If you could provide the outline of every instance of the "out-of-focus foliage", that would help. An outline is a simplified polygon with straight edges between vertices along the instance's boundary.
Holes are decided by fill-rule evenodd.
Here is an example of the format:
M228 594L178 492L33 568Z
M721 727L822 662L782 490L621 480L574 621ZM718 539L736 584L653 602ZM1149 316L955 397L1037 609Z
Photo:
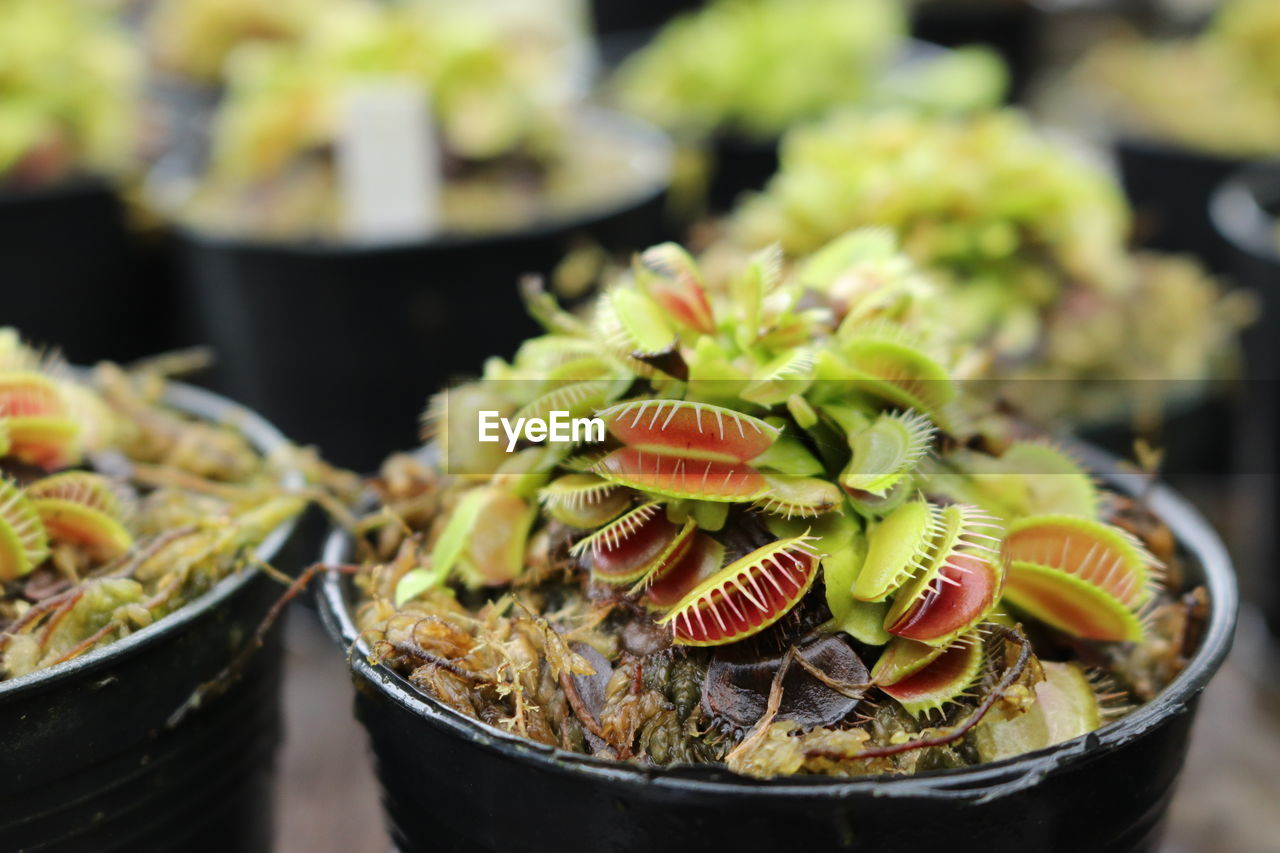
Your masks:
M334 141L344 87L356 85L363 79L402 78L418 86L430 104L449 150L466 159L486 160L522 149L536 152L546 134L555 132L553 109L566 69L557 65L556 56L522 49L493 19L466 13L466 6L444 8L427 4L401 4L384 10L364 3L330 7L295 44L283 45L256 44L241 52L228 70L229 93L214 130L215 173L231 178L262 176L283 169L293 157Z
M0 185L41 186L80 172L110 173L127 166L132 152L139 64L131 46L106 14L85 0L0 0Z
M761 138L775 137L793 123L821 116L840 105L907 102L938 110L962 110L994 105L1005 88L1005 71L997 58L980 49L904 61L906 24L904 5L893 0L717 0L705 9L676 19L619 70L614 85L624 106L680 134L696 137L723 130Z
M1098 45L1082 61L1067 85L1056 94L1064 109L1087 112L1100 111L1115 125L1127 131L1222 155L1248 157L1269 155L1280 151L1280 5L1272 0L1233 0L1225 4L1204 33L1192 39L1150 41L1131 33L1118 36Z
M526 25L532 11L504 14L505 2L444 3L421 0L386 5L355 2L331 5L292 43L247 43L232 54L224 70L228 89L213 123L211 163L190 216L204 224L288 239L341 234L341 205L335 168L348 98L361 89L393 86L418 92L440 140L444 229L483 232L523 226L540 216L551 218L575 212L612 196L626 196L655 176L637 173L636 158L614 144L600 144L599 132L579 127L581 93L587 73L581 32L564 21L580 21L564 9L575 4L546 0L535 9L560 9L537 26Z
M789 255L802 255L849 227L883 225L896 231L907 252L948 283L943 292L949 323L961 340L990 344L1001 362L997 374L1075 378L1201 380L1217 376L1248 310L1189 261L1137 261L1126 248L1130 216L1117 185L1100 169L1034 130L1022 116L1009 111L964 118L933 118L905 115L845 115L793 132L783 141L781 169L764 192L748 200L735 214L731 232L749 248L779 241Z
M938 272L972 296L971 316L952 319L961 329L979 333L990 327L994 315L1054 302L1067 278L1104 292L1122 287L1128 214L1120 192L1102 172L1073 153L1044 139L1017 113L984 113L971 119L935 119L900 113L869 117L852 113L794 131L783 140L780 170L764 192L748 200L734 215L733 234L750 247L778 241L789 255L804 255L849 228L863 226L888 226L898 234L906 251L917 261Z
M22 345L13 329L0 328L0 681L65 661L141 630L203 594L232 573L254 565L254 550L271 532L302 509L305 498L282 485L283 472L292 466L286 457L265 459L236 428L200 421L163 404L164 381L154 374L129 374L105 362L89 377L71 373L63 364Z
M149 51L156 66L167 72L203 83L216 83L220 78L227 58L239 45L256 41L290 42L301 38L313 23L344 4L344 0L169 0L159 0L147 23Z

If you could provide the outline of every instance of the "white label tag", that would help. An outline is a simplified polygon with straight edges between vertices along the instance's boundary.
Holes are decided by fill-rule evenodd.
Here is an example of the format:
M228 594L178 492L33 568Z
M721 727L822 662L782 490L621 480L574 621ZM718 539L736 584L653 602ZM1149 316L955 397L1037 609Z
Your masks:
M441 157L427 98L421 87L397 78L373 78L348 88L342 100L336 143L338 190L345 234L354 240L380 242L424 237L440 230Z

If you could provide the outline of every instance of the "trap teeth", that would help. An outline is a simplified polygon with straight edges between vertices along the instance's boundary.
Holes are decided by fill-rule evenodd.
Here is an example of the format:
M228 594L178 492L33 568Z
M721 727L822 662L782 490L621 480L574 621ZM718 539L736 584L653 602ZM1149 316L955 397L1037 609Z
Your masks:
M724 556L724 547L713 538L701 532L695 532L688 540L688 544L681 552L657 567L643 582L644 591L643 600L647 607L658 610L665 610L677 604L694 588L716 573L721 567Z
M930 555L930 550L937 525L937 510L924 500L905 502L870 529L868 537L868 550L866 559L854 582L853 597L865 601L881 601L923 569Z
M955 553L946 560L929 586L920 593L908 586L902 594L911 597L909 606L891 624L887 618L885 629L893 635L932 645L946 645L984 620L999 598L1003 577L998 560L994 563L968 553Z
M86 549L97 561L106 562L125 554L133 544L133 538L122 522L128 512L119 494L109 480L97 474L75 471L48 477L34 483L27 489L27 494L51 541L72 543Z
M768 494L756 502L756 506L768 513L788 518L810 518L832 511L840 506L843 495L836 486L828 481L809 477L796 477L766 474L765 479L768 486Z
M1003 562L990 545L996 539L984 531L998 527L985 513L973 506L952 504L944 507L931 509L927 546L915 560L911 578L900 587L885 618L884 627L890 633L935 645L944 645L984 619L998 600L1004 572Z
M641 253L640 262L652 275L640 277L650 296L678 323L703 334L712 334L715 330L714 317L703 286L696 262L682 247L674 243L662 243Z
M569 419L587 416L616 397L622 391L622 383L606 379L593 379L567 383L544 393L515 413L514 419L549 419L554 412L564 412Z
M1003 553L1009 564L1004 598L1016 607L1047 624L1078 637L1107 641L1140 641L1145 633L1139 614L1151 597L1160 575L1160 564L1135 540L1121 530L1093 520L1067 516L1040 516L1011 523L1004 540Z
M927 417L919 413L887 413L879 416L875 422L850 437L851 459L840 477L841 484L846 490L864 492L877 496L882 496L913 471L930 447L936 429Z
M774 623L792 609L811 587L816 577L820 558L809 536L798 536L776 541L753 551L722 569L693 589L660 620L660 624L670 625L675 644L709 646L734 642L758 633Z
M692 520L680 526L668 520L658 503L649 503L635 509L575 544L571 552L588 560L594 580L610 584L632 584L678 560L696 528Z
M762 497L769 487L760 471L744 463L700 459L655 452L647 452L635 447L623 447L610 453L595 464L591 470L609 481L666 497L727 502L750 502Z
M46 532L38 514L30 501L13 481L0 476L0 581L9 581L25 575L41 563L48 556L48 544Z
M632 493L627 489L619 487L595 475L587 473L571 473L558 478L539 491L539 498L548 515L556 520L575 528L584 529L597 528L616 518L630 506Z
M896 700L911 714L918 717L942 708L962 695L976 679L981 672L984 660L983 644L980 637L971 633L955 641L934 658L904 677L889 684L876 681L881 690Z
M779 430L766 422L730 409L703 403L657 399L643 399L616 405L599 413L609 432L630 447L685 457L728 462L746 462L764 453L778 436Z
M25 463L51 470L77 464L81 454L81 430L79 424L70 417L59 384L44 374L17 371L0 373L0 417L5 423L7 454Z
M912 341L897 332L897 327L887 326L881 328L859 330L842 343L842 354L858 387L885 400L894 406L916 410L928 414L938 425L945 425L945 414L958 392L948 372L929 355L914 346Z

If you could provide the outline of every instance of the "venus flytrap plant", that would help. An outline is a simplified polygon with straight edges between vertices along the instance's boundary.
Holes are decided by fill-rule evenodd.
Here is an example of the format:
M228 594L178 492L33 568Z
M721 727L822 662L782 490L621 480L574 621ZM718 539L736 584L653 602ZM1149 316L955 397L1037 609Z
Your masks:
M145 627L197 597L232 572L254 563L253 550L274 530L302 509L306 499L281 487L275 466L284 460L264 460L237 431L182 416L155 400L163 383L155 376L129 375L110 365L101 365L92 377L77 375L59 361L23 346L14 331L0 328L0 460L0 679L15 677L74 658Z
M928 307L932 286L881 231L845 235L805 263L785 267L775 249L714 267L669 244L645 251L582 318L537 301L549 333L525 343L510 363L490 360L480 381L447 391L432 404L438 449L434 478L403 489L380 485L388 509L432 495L437 511L432 523L382 532L385 563L363 569L365 636L395 635L374 656L406 670L433 695L482 718L539 719L537 740L664 764L681 755L765 775L793 766L763 728L787 719L800 733L858 731L837 753L821 750L843 773L912 772L916 751L945 751L947 762L972 763L980 740L989 754L1040 747L1103 720L1073 674L1040 661L1027 635L1060 639L1044 649L1150 639L1152 606L1175 607L1149 550L1106 520L1113 504L1077 463L1048 444L1007 440L987 402L952 374L960 354ZM572 405L585 400L603 431L556 445L525 439L486 473L475 469L477 399L501 412L546 411L548 399ZM606 671L631 685L592 710L582 702L576 677L542 678L561 653L546 642L537 620L597 652ZM496 695L472 691L466 683L509 682L511 661L521 660L520 690ZM442 686L441 660L479 681ZM582 382L607 382L608 394L578 397ZM687 710L676 731L662 721L676 705ZM402 634L404 620L438 627ZM443 654L435 639L438 628L451 637ZM662 747L645 733L662 726Z

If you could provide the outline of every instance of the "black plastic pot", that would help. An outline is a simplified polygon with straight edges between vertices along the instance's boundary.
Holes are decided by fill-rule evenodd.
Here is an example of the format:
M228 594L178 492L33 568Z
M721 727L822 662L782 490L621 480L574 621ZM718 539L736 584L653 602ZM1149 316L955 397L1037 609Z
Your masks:
M388 447L411 447L417 442L415 424L430 394L457 376L474 372L489 354L511 355L521 341L537 332L518 297L517 280L525 273L549 273L568 250L586 238L612 250L634 250L660 238L663 232L663 200L670 177L670 144L654 130L620 117L607 119L638 146L656 163L653 183L637 195L567 221L550 222L518 232L394 244L273 243L180 229L180 287L195 340L212 345L220 357L213 386L262 412L298 442L320 444L331 461L360 470L372 470Z
M628 31L650 30L660 27L678 15L701 7L706 0L591 0L591 11L593 27L598 37Z
M711 145L707 197L709 209L715 213L730 212L744 193L763 189L779 167L779 139L756 139L733 134L720 134L713 138Z
M217 676L243 647L283 589L257 571L248 571L224 579L209 593L162 620L115 643L72 660L0 684L0 849L8 853L159 853L176 850L215 853L269 853L272 849L275 754L280 738L279 689L284 650L276 630L230 690L209 700L174 725L167 722L201 684ZM259 450L268 454L286 441L270 424L252 412L200 389L174 384L165 398L171 405L202 418L238 423ZM270 560L292 533L292 523L280 526L258 549L259 556Z
M1085 441L1119 457L1130 458L1134 455L1134 441L1140 438L1161 451L1161 475L1176 485L1185 477L1228 476L1237 472L1235 448L1243 417L1249 413L1250 387L1243 381L1210 381L1193 397L1177 400L1180 382L1170 380L1160 384L1171 389L1166 399L1174 399L1157 423L1139 425L1123 416L1110 421L1079 426L1075 431Z
M1166 489L1156 489L1151 501L1194 559L1196 580L1207 582L1213 605L1202 644L1187 668L1155 700L1095 733L1028 755L967 770L934 772L910 777L845 781L800 777L779 781L755 781L724 772L656 771L607 762L538 745L467 719L423 696L390 669L370 665L360 644L349 654L356 687L356 713L369 731L393 839L403 853L426 851L657 851L702 853L710 847L738 851L979 851L983 853L1154 851L1183 761L1199 694L1223 660L1231 644L1237 606L1235 580L1228 556L1214 533L1187 503ZM345 652L356 642L350 580L330 572L322 589L322 616ZM350 542L337 533L327 543L325 562L344 561ZM1142 488L1141 479L1119 474L1111 480L1131 493Z
M1211 196L1219 184L1242 165L1242 161L1217 156L1158 142L1123 137L1115 142L1115 149L1124 189L1136 213L1136 235L1140 245L1166 251L1191 253L1199 256L1214 272L1224 272L1228 269L1226 247L1213 228L1208 209Z
M1237 282L1253 291L1261 306L1261 320L1244 333L1249 377L1250 415L1238 447L1242 471L1249 477L1242 483L1261 506L1258 518L1274 519L1280 505L1276 482L1280 473L1280 161L1254 164L1235 173L1218 187L1211 202L1211 214L1216 231L1229 247L1228 266ZM1280 564L1280 535L1273 524L1259 524L1253 555L1259 566L1269 567L1264 582L1268 621L1273 633L1280 638L1280 574L1274 567Z
M122 203L110 186L98 180L84 179L38 190L0 191L0 324L16 326L35 344L62 343L61 352L74 362L91 363L104 359L124 361L159 351L170 345L169 327L172 317L169 288L158 273L160 259L133 240Z

